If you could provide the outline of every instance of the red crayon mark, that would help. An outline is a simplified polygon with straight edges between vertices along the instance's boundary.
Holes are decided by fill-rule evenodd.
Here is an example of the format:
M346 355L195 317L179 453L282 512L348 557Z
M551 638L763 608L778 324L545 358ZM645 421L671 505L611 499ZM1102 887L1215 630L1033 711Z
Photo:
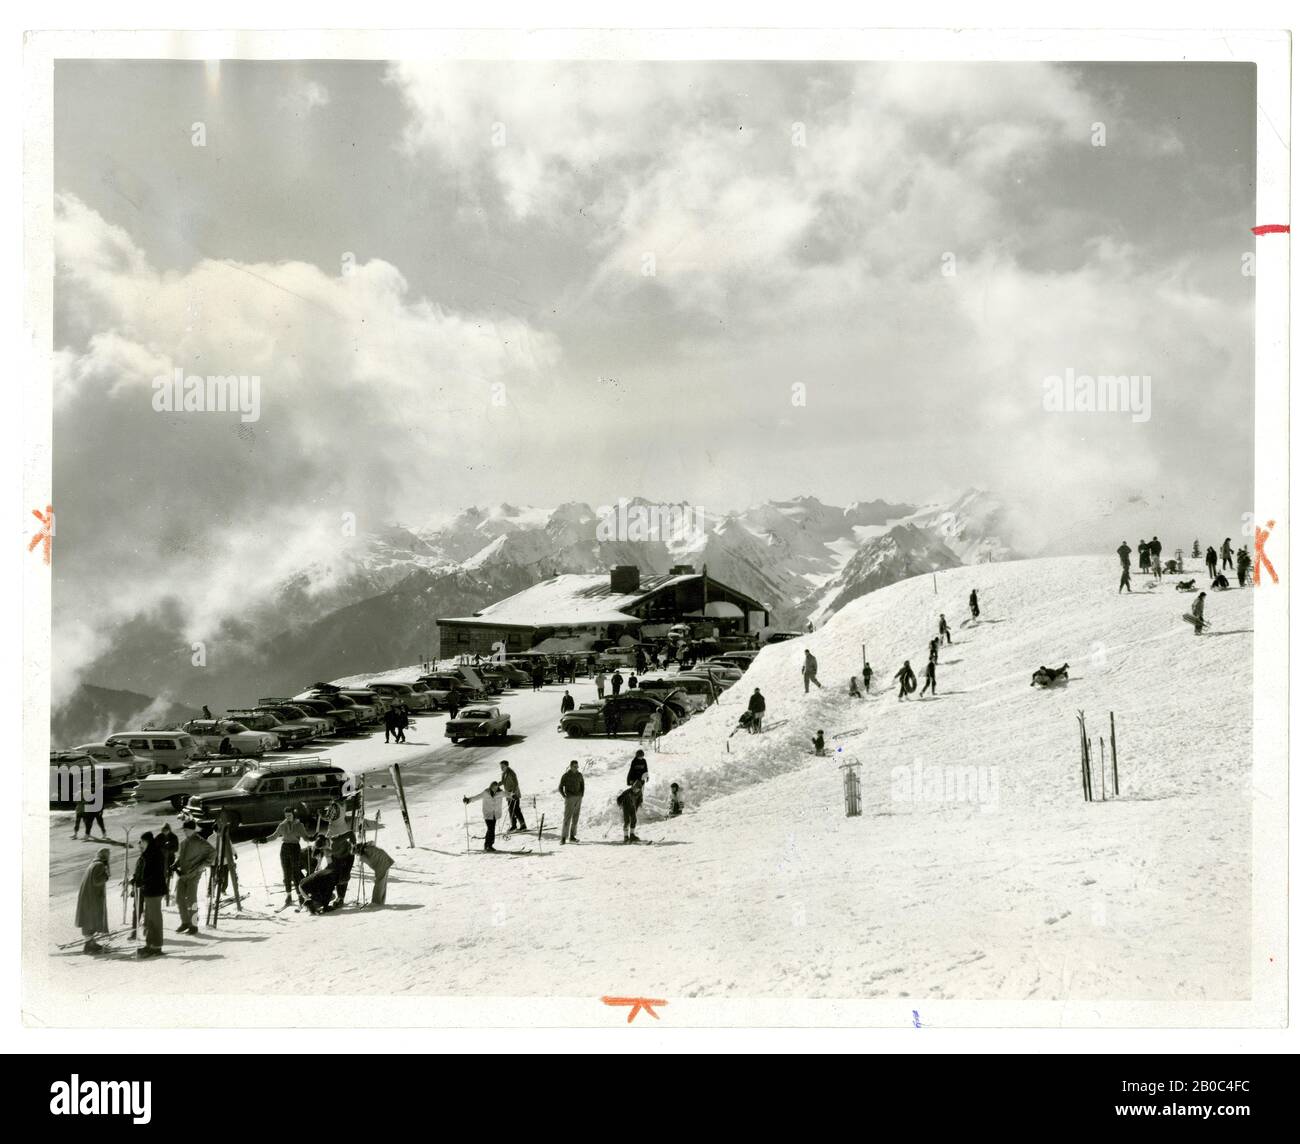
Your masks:
M1286 224L1266 224L1253 227L1252 232L1256 235L1260 235L1278 233L1290 233L1290 226Z
M1275 525L1275 521L1269 520L1267 524L1267 529L1262 530L1257 526L1255 530L1255 559L1253 573L1254 585L1259 586L1261 582L1260 570L1261 564L1266 566L1273 582L1278 584L1278 577L1273 567L1264 552L1264 545L1271 534L1271 530Z
M41 522L42 527L31 539L28 546L28 552L32 551L39 544L43 544L43 560L48 566L51 562L51 549L53 533L53 510L51 505L47 505L43 515L38 509L31 510L33 515Z
M650 1016L659 1019L658 1014L654 1011L653 1006L662 1006L667 1004L667 1000L641 997L618 997L602 996L601 1000L607 1005L614 1006L626 1005L631 1006L627 1019L628 1023L632 1022L638 1013L643 1010Z

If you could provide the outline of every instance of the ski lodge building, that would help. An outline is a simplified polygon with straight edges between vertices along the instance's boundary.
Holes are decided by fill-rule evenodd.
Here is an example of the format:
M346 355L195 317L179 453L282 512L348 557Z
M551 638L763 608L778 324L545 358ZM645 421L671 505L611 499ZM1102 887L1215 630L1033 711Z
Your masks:
M638 567L624 565L605 573L562 574L541 582L466 617L439 618L440 656L492 654L497 644L503 644L507 653L527 651L549 642L550 647L577 650L590 648L597 640L617 643L622 639L650 639L666 635L673 625L689 624L697 635L706 627L718 638L744 636L768 626L768 606L709 577L706 567L698 574L691 565L677 565L669 573L644 576Z

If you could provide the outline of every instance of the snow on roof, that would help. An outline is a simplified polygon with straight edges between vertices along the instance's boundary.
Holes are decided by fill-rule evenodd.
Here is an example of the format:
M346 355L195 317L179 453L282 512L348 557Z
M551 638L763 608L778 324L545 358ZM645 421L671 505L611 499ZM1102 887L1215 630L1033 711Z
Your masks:
M532 586L506 599L487 606L470 616L445 618L442 622L489 623L532 627L571 624L640 623L640 619L623 610L634 606L654 593L682 582L700 579L701 574L643 576L637 590L630 593L617 593L611 590L609 573L562 574Z

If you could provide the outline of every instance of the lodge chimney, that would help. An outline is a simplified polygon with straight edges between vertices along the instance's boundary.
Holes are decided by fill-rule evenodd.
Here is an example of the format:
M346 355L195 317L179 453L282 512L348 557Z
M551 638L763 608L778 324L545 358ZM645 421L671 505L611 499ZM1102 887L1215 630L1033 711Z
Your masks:
M614 567L610 573L610 591L615 594L625 595L637 592L640 587L640 569L635 565L620 565Z

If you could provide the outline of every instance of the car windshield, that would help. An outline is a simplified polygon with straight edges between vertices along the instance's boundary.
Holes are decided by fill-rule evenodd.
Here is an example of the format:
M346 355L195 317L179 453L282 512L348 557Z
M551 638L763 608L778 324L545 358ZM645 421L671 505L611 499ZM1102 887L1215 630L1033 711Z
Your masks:
M258 776L254 773L250 773L241 777L235 785L235 789L243 791L252 791L257 787Z
M460 715L461 719L468 718L490 718L492 713L489 709L477 708L472 708L461 711Z

